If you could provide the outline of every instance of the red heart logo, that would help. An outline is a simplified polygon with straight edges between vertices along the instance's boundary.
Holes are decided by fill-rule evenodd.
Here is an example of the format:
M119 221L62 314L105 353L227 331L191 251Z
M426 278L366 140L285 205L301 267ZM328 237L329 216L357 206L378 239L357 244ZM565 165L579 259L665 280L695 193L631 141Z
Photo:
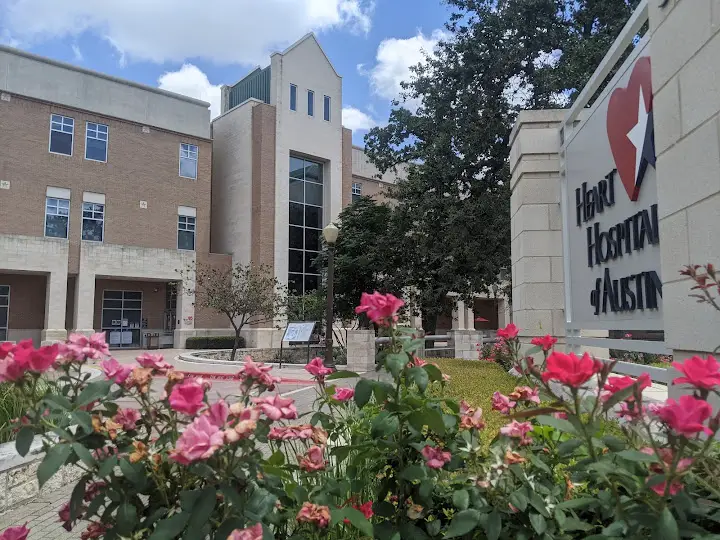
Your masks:
M640 187L640 182L636 182L636 152L641 152L642 148L636 148L628 137L628 133L638 124L640 94L642 90L647 114L652 110L652 86L650 57L641 57L636 62L626 88L616 88L610 97L607 114L607 131L612 153L620 178L631 201L636 201L639 195Z

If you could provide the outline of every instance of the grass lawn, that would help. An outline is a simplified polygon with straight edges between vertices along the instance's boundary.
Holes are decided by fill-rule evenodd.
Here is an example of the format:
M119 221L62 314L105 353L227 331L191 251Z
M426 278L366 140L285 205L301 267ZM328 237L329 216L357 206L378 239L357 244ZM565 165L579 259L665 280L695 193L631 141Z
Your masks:
M491 409L491 399L494 392L498 391L506 395L513 391L519 380L506 372L498 365L490 362L473 360L445 359L431 359L438 363L442 372L448 374L451 378L445 389L449 395L459 400L463 399L473 406L482 408L487 427L483 432L483 439L486 445L497 435L499 428L508 422L507 417Z

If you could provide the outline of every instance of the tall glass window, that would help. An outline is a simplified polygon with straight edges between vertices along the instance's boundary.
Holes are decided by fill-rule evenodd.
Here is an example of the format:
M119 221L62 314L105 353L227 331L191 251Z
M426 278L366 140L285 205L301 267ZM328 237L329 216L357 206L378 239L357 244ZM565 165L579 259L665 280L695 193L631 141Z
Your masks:
M289 263L288 286L292 293L303 294L317 289L320 284L320 273L313 264L321 248L321 236L323 224L323 164L290 156L289 190L290 194L289 213Z
M290 88L290 110L295 111L297 110L297 86L291 83Z
M0 285L0 342L7 341L9 310L10 290L10 286L6 285Z
M308 102L307 107L307 112L309 116L314 116L314 91L310 90L308 90L307 97Z
M324 120L329 121L331 120L331 111L330 113L331 105L331 98L328 96L324 96L324 101L323 99L324 107Z
M70 200L52 197L46 197L45 227L45 236L56 238L68 238L69 210Z

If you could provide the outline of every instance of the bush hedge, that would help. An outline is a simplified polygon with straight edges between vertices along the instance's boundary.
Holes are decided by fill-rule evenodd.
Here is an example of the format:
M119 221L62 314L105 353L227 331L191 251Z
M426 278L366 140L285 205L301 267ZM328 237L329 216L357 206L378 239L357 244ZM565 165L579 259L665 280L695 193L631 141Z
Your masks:
M235 338L234 336L199 336L195 337L186 338L186 343L185 345L187 349L232 349L234 344ZM238 348L245 348L245 338L240 336Z

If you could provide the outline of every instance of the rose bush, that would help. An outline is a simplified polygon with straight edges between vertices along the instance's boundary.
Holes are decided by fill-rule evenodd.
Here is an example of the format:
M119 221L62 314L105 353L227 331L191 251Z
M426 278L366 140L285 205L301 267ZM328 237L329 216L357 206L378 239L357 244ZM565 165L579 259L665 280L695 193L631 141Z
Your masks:
M238 394L210 403L207 382L174 372L159 356L143 356L133 368L105 358L101 364L107 380L91 381L81 368L85 363L104 358L109 353L102 337L72 337L67 344L37 349L26 343L0 347L0 379L14 383L23 395L31 395L49 369L58 372L48 380L56 389L36 406L29 399L17 440L18 452L25 454L35 433L44 433L46 454L37 472L42 485L63 466L81 467L83 475L58 515L68 530L85 520L83 538L343 539L348 538L408 539L481 538L495 539L648 538L712 537L720 532L719 454L713 441L720 425L720 416L706 400L719 392L720 365L711 357L678 361L678 384L691 385L692 394L660 404L647 402L642 395L649 380L613 376L611 364L554 350L551 337L540 339L532 354L542 354L542 363L522 355L516 326L501 332L520 378L514 392L493 396L493 407L508 417L488 451L479 442L485 424L481 410L443 395L445 380L438 367L413 356L423 339L395 324L401 300L376 294L364 298L359 310L380 326L391 343L378 354L378 379L360 378L352 372L330 372L318 358L306 366L317 382L318 396L312 411L302 415L290 398L270 393L278 383L268 367L248 359L237 375ZM25 538L26 528L15 527L0 538ZM357 379L354 389L334 386L341 379ZM151 391L151 381L162 381L161 391Z

